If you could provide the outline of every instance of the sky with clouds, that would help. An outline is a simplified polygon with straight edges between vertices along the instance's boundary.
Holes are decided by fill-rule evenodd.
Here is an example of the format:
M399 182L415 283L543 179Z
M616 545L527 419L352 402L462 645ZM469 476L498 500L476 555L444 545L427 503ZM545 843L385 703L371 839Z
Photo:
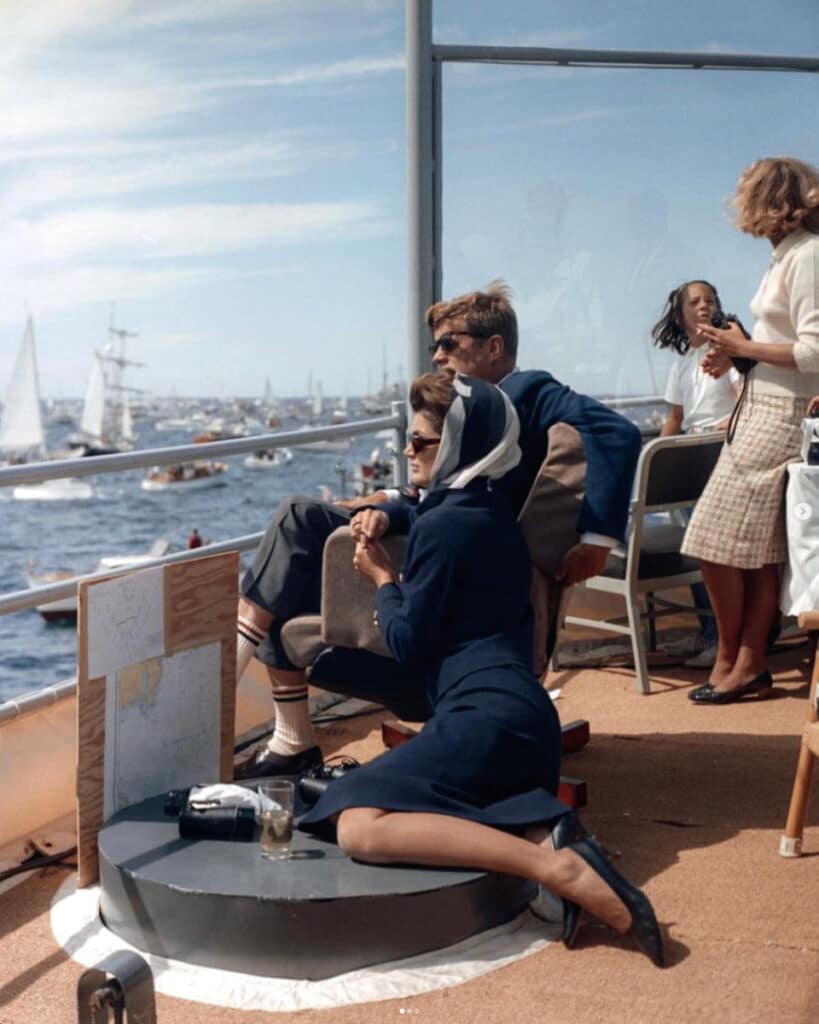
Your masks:
M0 9L0 393L4 388L28 312L34 317L43 394L82 395L94 350L106 344L109 321L138 333L128 351L145 366L130 375L134 384L160 394L259 395L268 376L278 395L305 393L309 374L322 379L325 393L359 394L378 384L384 361L393 377L406 365L404 4L399 0L3 0ZM819 75L449 65L444 71L444 294L454 294L502 277L512 286L521 322L521 365L547 367L574 386L596 393L636 394L661 389L668 361L649 347L648 332L671 286L691 276L715 280L726 306L743 316L768 257L766 244L736 233L724 208L740 170L758 156L785 151L819 163ZM814 0L787 0L749 16L748 2L691 0L685 5L629 0L615 7L602 0L507 0L501 11L491 0L437 0L434 21L437 42L814 54L819 53L819 17Z

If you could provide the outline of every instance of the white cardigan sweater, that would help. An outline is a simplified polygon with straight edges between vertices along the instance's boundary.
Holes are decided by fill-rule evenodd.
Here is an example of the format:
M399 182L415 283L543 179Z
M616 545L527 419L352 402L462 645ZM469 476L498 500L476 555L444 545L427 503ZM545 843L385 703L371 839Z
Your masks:
M751 335L755 343L793 343L797 370L759 363L752 371L752 393L804 397L819 394L819 236L799 228L787 236L774 248L772 263L762 280L749 308L757 319Z

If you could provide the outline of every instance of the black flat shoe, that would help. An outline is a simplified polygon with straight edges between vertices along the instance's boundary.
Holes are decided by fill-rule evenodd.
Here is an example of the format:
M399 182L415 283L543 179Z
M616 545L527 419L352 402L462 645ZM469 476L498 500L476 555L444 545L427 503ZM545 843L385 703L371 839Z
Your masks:
M271 751L265 746L257 750L253 756L234 770L234 781L280 776L298 775L322 763L322 755L319 747L315 746L293 755L284 755Z
M569 847L588 864L611 889L627 908L632 918L632 922L626 934L630 936L638 947L658 967L664 967L664 954L661 933L652 905L644 893L619 874L607 858L603 850L593 837L587 836Z
M571 811L559 819L551 831L552 848L556 851L569 847L573 844L587 837L588 833L575 812ZM567 949L573 947L579 929L581 908L577 903L566 899L562 899L563 912L562 931L562 940Z
M719 705L736 702L747 696L755 696L759 699L766 699L774 686L770 672L766 669L755 677L741 686L729 691L719 691L709 682L689 692L688 699L697 704Z

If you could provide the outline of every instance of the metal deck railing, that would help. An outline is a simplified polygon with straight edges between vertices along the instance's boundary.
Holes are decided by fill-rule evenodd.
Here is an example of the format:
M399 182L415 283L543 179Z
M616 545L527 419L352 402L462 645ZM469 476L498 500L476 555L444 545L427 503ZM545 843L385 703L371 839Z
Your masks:
M390 428L396 433L393 440L395 480L401 485L406 484L406 462L401 455L407 421L405 403L393 402L391 414L338 425L277 432L218 441L140 450L124 453L40 462L0 468L0 488L69 477L82 477L171 464L200 459L238 455L268 448L295 447L317 441L347 438L371 434ZM10 614L73 596L79 582L105 578L134 571L134 567L124 566L104 571L81 574L53 583L0 594L0 615ZM72 696L75 691L75 681L70 680L17 697L0 705L0 722ZM196 549L172 553L139 564L139 569L190 560L224 552L254 550L264 534L259 532L228 539ZM602 400L614 409L625 409L662 402L661 395Z
M405 403L393 402L390 414L337 425L275 432L217 441L139 450L125 453L64 459L0 467L0 487L9 487L71 477L84 477L218 457L233 456L266 449L298 446L324 440L335 440L369 435L387 429L394 430L392 448L398 455L393 458L395 478L399 485L406 483L406 461L399 455L403 448L407 420ZM73 596L79 582L110 577L132 571L133 567L125 566L99 572L84 573L53 583L0 594L0 615L10 614ZM17 697L0 705L0 722L70 697L75 693L75 680L70 680ZM141 568L181 562L224 552L254 550L264 534L259 532L232 538L195 549L172 553L139 564Z

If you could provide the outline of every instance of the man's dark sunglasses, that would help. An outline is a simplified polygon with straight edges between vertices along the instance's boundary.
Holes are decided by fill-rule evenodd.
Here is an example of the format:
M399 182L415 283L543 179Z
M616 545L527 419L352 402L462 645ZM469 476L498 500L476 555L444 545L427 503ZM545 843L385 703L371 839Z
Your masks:
M416 455L428 447L440 443L441 437L425 437L415 432L407 434L406 441L407 447L409 447L414 455Z
M452 331L446 333L439 338L428 345L428 350L431 356L434 356L439 346L446 355L459 348L459 343L454 340L456 335L460 335L478 338L484 338L489 335L475 331Z

